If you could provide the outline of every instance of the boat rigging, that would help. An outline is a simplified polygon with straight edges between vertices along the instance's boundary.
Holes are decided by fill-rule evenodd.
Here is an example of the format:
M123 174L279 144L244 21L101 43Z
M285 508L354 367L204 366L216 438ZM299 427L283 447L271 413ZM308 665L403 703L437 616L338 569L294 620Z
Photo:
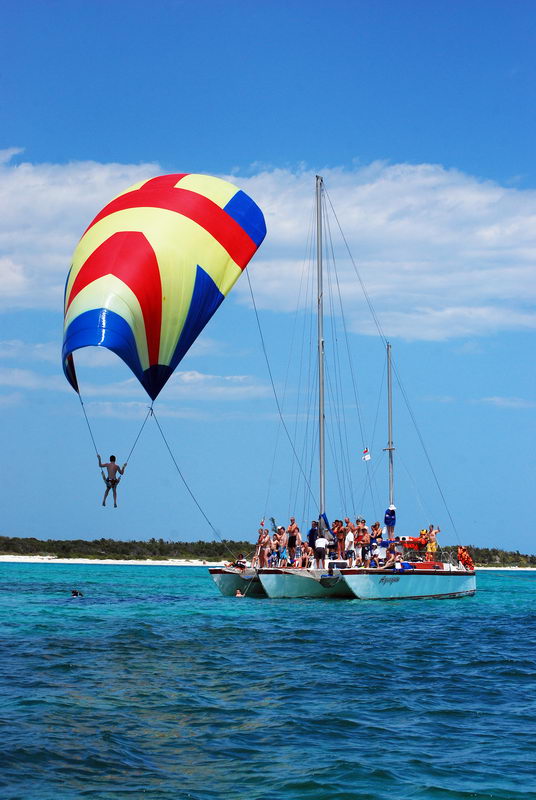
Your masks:
M333 557L326 570L323 564L325 545L315 550L315 565L298 568L294 565L287 566L287 554L284 548L284 564L275 567L245 568L211 568L210 573L224 595L233 595L245 585L252 595L274 598L309 597L356 597L362 599L392 599L426 597L454 597L473 594L476 588L474 570L468 568L467 563L454 563L433 560L434 548L429 551L431 557L424 560L406 555L404 559L406 537L394 537L396 519L395 498L392 387L392 367L391 344L386 341L376 316L373 311L375 322L386 348L387 360L387 390L388 396L387 447L389 470L388 507L385 517L387 539L376 539L375 548L385 547L384 568L375 552L368 532L363 539L363 561L354 568L352 563ZM318 435L319 488L318 505L318 542L326 542L325 537L333 536L326 513L326 445L324 304L323 261L324 188L322 176L316 176L315 196L316 224L316 264ZM368 448L364 448L368 458L364 459L367 465L370 458ZM369 307L373 310L369 296L365 293ZM281 405L276 401L282 422ZM261 541L263 531L259 531Z

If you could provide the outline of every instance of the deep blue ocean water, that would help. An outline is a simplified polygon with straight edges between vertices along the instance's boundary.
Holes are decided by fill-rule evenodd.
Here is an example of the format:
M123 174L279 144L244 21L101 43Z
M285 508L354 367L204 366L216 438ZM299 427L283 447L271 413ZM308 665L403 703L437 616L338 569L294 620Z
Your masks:
M342 600L275 600L223 598L203 568L0 563L0 797L4 800L118 800L140 798L156 800L355 800L444 800L502 798L509 800L536 798L535 758L536 746L536 573L479 572L476 598L383 603ZM84 599L69 599L72 587L83 591Z

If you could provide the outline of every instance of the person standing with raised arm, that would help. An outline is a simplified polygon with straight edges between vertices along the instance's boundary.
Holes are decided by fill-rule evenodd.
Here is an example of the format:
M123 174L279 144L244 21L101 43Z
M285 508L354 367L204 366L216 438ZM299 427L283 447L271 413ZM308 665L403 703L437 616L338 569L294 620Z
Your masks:
M103 499L102 506L106 506L106 500L110 490L111 489L113 493L114 507L117 507L117 486L127 466L127 462L121 467L117 464L115 455L110 455L110 461L105 463L101 463L101 458L99 454L97 454L98 461L103 479L106 484L106 489ZM103 468L107 470L107 476L102 472Z

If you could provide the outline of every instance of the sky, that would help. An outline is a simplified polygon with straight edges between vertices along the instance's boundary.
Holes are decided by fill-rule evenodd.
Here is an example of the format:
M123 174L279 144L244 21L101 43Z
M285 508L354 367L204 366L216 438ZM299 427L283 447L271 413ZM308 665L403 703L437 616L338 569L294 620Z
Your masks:
M316 173L321 174L385 337L390 340L401 386L395 381L395 492L400 534L411 534L433 522L442 528L442 541L536 552L532 514L536 401L534 370L536 271L536 55L536 10L532 1L342 2L103 2L3 0L0 36L0 434L4 458L0 535L46 538L195 539L255 539L260 517L273 515L281 523L295 513L303 528L313 513L296 488L296 462L281 427L247 279L242 277L160 395L154 411L203 515L183 485L153 419L148 419L119 489L119 509L101 507L103 485L81 408L61 369L63 289L73 250L88 223L109 200L135 182L169 172L200 172L227 178L249 194L264 212L269 233L248 269L269 365L288 430L297 432L296 447L302 447L306 418L297 333L308 325L303 299ZM334 246L353 366L341 368L354 497L342 500L335 463L329 466L327 510L331 518L359 512L369 520L382 517L388 499L384 387L385 354L348 254L340 242ZM123 364L102 349L86 350L78 358L82 395L100 453L125 459L147 413L147 397ZM357 425L352 369L357 375L362 426ZM371 463L360 460L364 446L372 451ZM367 469L374 477L372 495L367 491Z

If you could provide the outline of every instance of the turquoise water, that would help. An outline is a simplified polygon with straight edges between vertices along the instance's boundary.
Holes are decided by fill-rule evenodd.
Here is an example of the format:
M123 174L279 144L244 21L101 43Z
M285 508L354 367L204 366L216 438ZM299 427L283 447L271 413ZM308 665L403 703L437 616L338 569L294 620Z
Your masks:
M536 634L535 621L536 573L479 572L476 598L385 603L338 600L273 601L222 597L203 568L37 564L0 564L0 765L1 800L45 800L149 798L156 800L354 800L454 800L460 798L536 798L534 756L536 737ZM85 598L71 601L70 589L80 588Z

